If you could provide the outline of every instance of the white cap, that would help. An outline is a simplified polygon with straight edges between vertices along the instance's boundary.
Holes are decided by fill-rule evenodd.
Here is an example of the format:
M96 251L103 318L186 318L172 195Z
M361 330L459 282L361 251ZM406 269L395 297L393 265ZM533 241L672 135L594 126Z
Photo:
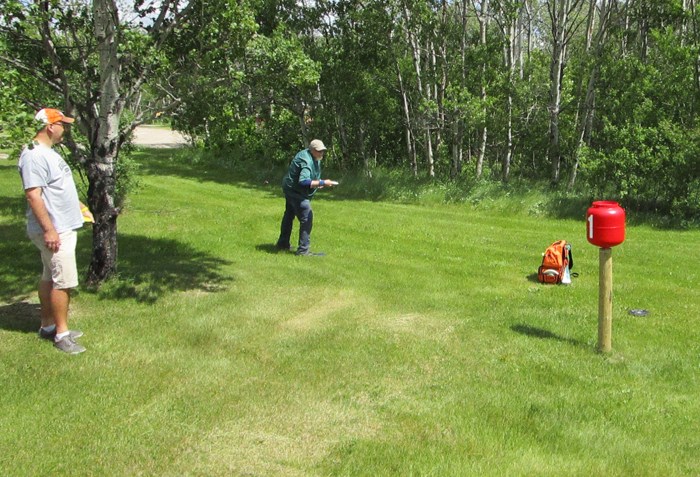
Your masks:
M315 139L310 142L309 147L309 148L314 150L317 151L324 151L327 149L322 141L317 139Z

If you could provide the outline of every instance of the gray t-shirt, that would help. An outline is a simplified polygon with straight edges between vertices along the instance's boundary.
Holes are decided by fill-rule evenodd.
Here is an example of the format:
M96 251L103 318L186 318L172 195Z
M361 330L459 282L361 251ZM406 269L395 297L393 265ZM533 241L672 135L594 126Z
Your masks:
M50 148L42 145L34 145L24 149L20 156L18 168L25 190L38 187L42 189L42 196L51 220L57 233L78 229L84 225L76 186L70 168L59 154ZM32 235L44 232L30 207L27 207L27 234Z

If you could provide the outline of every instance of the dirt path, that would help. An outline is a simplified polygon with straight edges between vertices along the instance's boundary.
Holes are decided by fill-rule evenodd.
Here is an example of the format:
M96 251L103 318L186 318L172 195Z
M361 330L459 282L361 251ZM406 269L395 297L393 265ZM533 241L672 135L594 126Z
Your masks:
M175 148L185 146L189 144L188 138L182 134L164 127L156 126L138 126L134 132L133 144L139 146L157 148ZM0 153L0 160L9 159L8 153Z
M134 132L134 137L133 141L134 145L147 147L160 148L172 148L181 147L189 144L188 139L182 134L164 127L145 125L136 128Z

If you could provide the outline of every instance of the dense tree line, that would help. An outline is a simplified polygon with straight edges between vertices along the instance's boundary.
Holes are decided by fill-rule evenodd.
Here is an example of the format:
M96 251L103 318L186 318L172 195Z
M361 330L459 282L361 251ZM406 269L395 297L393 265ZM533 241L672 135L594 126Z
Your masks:
M201 21L217 31L218 35L173 37L170 54L187 67L176 93L184 101L176 124L200 139L208 147L218 148L234 157L255 155L285 162L292 151L316 135L331 143L339 166L372 172L373 167L400 168L419 176L456 179L465 178L546 180L561 188L587 190L591 195L621 198L629 204L684 218L697 218L700 205L700 144L696 119L700 94L700 13L696 0L355 0L301 2L265 1L248 5L255 24L243 42L221 41L220 32L231 31L231 18L220 17L224 23L212 27L208 21L215 17L202 2ZM196 50L213 54L216 68L191 53ZM187 52L180 47L188 39L195 42Z
M694 0L64 0L0 0L0 110L3 142L30 118L17 112L23 106L56 105L81 119L69 146L75 160L84 167L90 182L89 201L96 214L95 253L92 266L96 283L110 275L116 262L116 219L119 213L120 153L135 126L162 113L203 146L233 160L260 159L280 164L314 136L332 145L330 158L338 167L371 173L375 168L398 169L417 176L448 180L549 181L554 187L582 190L688 220L700 219L700 136L696 120L700 97L700 9Z

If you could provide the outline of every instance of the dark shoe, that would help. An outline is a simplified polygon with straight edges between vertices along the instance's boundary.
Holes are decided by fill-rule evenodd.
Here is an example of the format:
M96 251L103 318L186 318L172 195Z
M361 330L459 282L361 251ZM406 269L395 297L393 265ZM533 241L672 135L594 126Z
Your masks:
M72 355L81 353L87 350L84 347L75 342L70 336L66 336L60 340L55 342L54 345L56 348L64 352Z
M47 332L40 328L39 332L38 334L40 338L54 341L56 334L56 330L51 332ZM69 330L69 336L74 340L83 336L83 332L79 330Z
M289 245L285 245L287 246L276 244L275 247L278 251L282 251L289 252L293 251L292 247Z
M301 256L325 256L326 254L322 252L313 252L309 251L301 252L297 251L296 254L296 255Z

